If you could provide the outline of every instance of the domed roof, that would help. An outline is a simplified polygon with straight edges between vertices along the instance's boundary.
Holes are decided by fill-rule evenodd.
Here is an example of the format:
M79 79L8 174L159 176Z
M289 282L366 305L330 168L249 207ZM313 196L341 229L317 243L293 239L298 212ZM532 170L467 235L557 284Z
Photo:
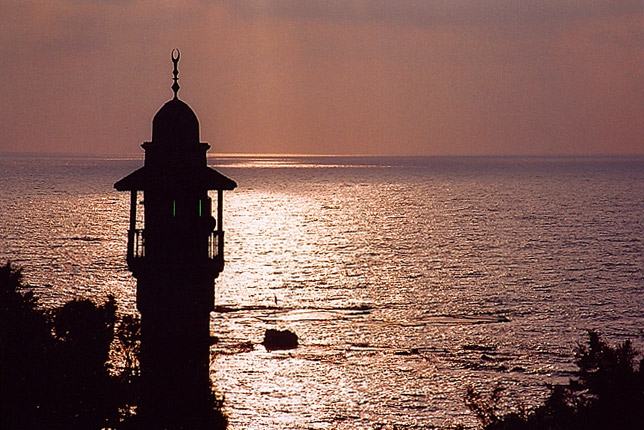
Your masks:
M164 143L176 145L199 143L199 122L194 112L187 104L175 97L175 98L164 104L154 117L153 122L152 143Z
M206 153L210 146L199 141L199 122L193 110L185 103L178 99L177 93L179 89L177 64L179 60L179 50L173 50L171 57L174 64L172 89L175 97L163 105L153 118L152 142L145 142L141 145L145 151L145 161L144 166L119 181L114 185L117 190L153 190L178 192L177 190L231 190L237 186L233 180L207 166Z

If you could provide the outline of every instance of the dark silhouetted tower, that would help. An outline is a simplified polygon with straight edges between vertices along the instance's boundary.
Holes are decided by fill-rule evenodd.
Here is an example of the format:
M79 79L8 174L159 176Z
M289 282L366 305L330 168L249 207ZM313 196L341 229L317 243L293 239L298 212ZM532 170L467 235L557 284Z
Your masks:
M201 417L208 415L210 387L209 370L210 314L214 306L214 282L224 266L223 191L236 188L234 181L207 166L206 152L211 146L199 141L199 122L191 108L177 97L179 50L173 50L172 55L174 66L174 97L157 112L153 120L152 141L143 143L145 154L144 166L114 184L117 190L131 192L127 256L128 266L137 280L137 307L141 314L141 400L138 414L147 428L198 428ZM211 213L213 205L208 190L216 190L216 221ZM137 206L143 211L143 217L137 215ZM144 200L139 202L139 190Z

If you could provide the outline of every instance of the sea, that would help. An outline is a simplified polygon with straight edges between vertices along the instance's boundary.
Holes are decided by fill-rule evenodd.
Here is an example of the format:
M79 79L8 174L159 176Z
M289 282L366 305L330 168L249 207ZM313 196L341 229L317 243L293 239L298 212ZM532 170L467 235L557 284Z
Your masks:
M486 393L501 383L504 407L536 407L548 393L547 384L565 383L574 373L574 348L585 341L588 330L597 330L612 344L629 340L644 350L644 156L535 157L410 157L212 156L208 164L236 181L239 188L224 194L225 266L215 285L217 311L211 314L211 331L220 341L212 347L211 377L219 395L224 396L231 429L448 429L462 423L467 429L477 422L463 401L467 386ZM136 283L125 262L130 195L116 191L112 184L142 165L142 157L96 157L1 154L0 159L0 264L9 261L21 270L43 307L54 307L80 297L100 302L115 295L121 313L135 313ZM294 350L268 352L261 344L266 329L295 331L301 344Z

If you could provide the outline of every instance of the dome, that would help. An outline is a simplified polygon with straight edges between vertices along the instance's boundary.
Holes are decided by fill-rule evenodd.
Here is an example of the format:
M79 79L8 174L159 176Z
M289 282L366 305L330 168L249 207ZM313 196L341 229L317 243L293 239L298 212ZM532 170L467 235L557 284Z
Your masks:
M168 144L181 146L188 144L199 144L199 122L194 112L187 104L175 97L175 98L167 102L155 115L153 120L152 143Z

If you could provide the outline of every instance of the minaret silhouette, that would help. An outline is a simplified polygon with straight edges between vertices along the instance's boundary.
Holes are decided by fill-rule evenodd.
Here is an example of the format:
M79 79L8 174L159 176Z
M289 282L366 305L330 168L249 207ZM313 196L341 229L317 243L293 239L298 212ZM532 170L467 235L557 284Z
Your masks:
M118 190L131 192L127 255L128 266L137 280L137 307L141 315L141 396L137 413L145 429L205 428L212 411L209 371L210 313L214 307L214 282L224 267L223 191L237 187L234 181L206 165L206 152L211 146L199 141L199 122L191 108L178 98L178 72L179 50L173 50L171 57L174 64L172 89L175 95L156 114L153 120L152 141L141 144L145 152L144 166L117 182L114 187ZM217 220L211 215L212 205L208 190L217 190ZM144 219L137 219L137 209L141 205ZM139 202L139 190L143 195L143 201Z

